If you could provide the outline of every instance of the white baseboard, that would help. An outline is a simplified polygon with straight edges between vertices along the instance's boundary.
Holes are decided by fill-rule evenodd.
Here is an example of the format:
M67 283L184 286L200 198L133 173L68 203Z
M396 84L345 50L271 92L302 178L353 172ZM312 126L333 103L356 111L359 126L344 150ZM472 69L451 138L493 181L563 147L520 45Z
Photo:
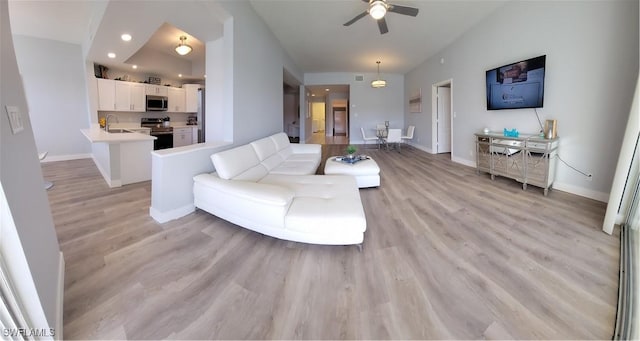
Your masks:
M159 223L164 223L176 219L180 218L186 215L195 211L195 204L190 204L185 206L165 212L162 212L152 207L149 208L149 214L155 221Z
M411 146L415 148L426 152L430 154L434 154L431 148L424 146L411 142L412 143L407 143Z
M41 161L43 163L61 161L76 160L81 159L92 158L92 154L88 153L90 154L80 154L58 155L48 155L45 159Z
M552 189L556 189L565 192L581 196L602 202L607 203L609 198L609 193L605 193L591 190L573 185L558 182L554 182Z
M60 251L59 254L58 280L58 289L56 301L57 309L57 315L55 325L55 340L63 340L63 334L64 294L65 272L65 263L64 256L62 251Z
M475 161L473 161L457 157L452 155L451 157L452 161L457 163L461 164L474 168L478 167L477 166Z

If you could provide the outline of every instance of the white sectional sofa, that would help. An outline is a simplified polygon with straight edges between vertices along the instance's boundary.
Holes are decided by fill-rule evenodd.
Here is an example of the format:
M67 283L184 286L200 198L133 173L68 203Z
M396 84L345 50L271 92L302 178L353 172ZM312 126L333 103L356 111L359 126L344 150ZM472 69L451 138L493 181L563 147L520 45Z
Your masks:
M342 175L314 175L321 161L321 146L310 144L290 144L286 134L280 133L219 153L211 156L216 172L194 176L194 188L195 206L230 222L263 234L286 240L316 244L341 245L362 244L366 228L366 220L355 177Z

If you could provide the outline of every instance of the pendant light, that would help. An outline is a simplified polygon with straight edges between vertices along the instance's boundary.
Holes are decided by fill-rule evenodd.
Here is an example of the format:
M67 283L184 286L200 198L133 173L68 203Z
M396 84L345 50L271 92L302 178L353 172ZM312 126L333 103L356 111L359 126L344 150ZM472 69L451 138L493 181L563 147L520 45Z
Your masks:
M371 86L374 88L381 88L386 86L386 81L382 79L381 80L379 68L381 62L379 61L377 61L377 67L378 75L377 79L371 82Z
M185 36L180 36L180 44L177 45L175 49L176 52L181 55L185 55L191 52L192 51L192 47L184 42L188 38Z

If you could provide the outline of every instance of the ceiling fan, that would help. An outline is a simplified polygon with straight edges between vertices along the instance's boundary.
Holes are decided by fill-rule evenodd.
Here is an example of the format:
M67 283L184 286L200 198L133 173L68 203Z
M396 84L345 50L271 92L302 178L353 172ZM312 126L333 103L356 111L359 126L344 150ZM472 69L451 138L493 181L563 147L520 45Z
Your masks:
M369 4L369 8L344 24L344 26L349 26L364 17L368 14L372 17L377 20L378 26L381 34L384 34L388 32L388 28L384 17L387 12L392 12L405 15L413 16L413 17L417 16L419 9L411 7L395 5L387 3L387 0L361 0Z

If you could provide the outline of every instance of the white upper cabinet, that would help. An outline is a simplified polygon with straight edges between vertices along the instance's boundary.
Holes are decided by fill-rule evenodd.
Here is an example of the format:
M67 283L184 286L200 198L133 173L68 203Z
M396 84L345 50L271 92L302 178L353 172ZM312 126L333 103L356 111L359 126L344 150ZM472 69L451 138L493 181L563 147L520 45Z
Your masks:
M98 100L98 110L107 111L111 111L115 110L115 81L107 79L97 78Z
M198 108L198 89L203 86L199 84L183 84L183 88L185 91L185 112L192 113L197 112Z
M145 94L148 95L164 96L168 96L168 88L163 86L150 84L145 84Z
M168 112L185 112L185 89L180 88L168 87Z
M115 111L126 111L145 112L145 91L144 84L128 82L116 81L115 84Z

